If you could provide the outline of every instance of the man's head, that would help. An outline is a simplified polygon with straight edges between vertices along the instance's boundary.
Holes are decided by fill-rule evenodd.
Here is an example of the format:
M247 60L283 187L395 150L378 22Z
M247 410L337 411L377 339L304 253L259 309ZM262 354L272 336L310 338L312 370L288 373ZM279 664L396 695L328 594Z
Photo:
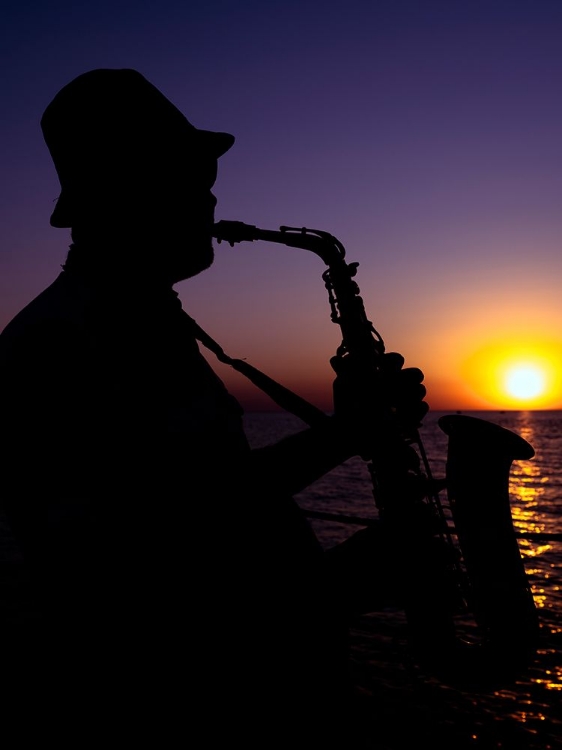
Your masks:
M47 107L41 121L42 130L60 180L61 192L51 219L51 226L73 228L77 233L124 232L153 240L157 239L171 252L170 245L182 245L174 251L185 256L190 252L205 253L211 257L190 258L195 273L212 263L212 230L215 200L211 191L216 175L217 159L233 145L234 137L229 134L196 129L162 93L137 71L129 69L99 69L82 74L64 87Z

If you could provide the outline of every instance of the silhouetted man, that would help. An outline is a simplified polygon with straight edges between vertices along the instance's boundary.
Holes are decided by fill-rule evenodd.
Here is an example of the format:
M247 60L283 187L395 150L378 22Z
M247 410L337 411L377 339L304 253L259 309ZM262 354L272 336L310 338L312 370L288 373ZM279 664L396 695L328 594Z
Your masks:
M40 122L62 186L51 220L52 227L71 228L72 244L60 275L7 325L0 338L2 425L2 502L25 563L29 617L17 650L31 674L42 658L68 682L66 695L93 705L96 716L114 715L143 733L167 726L189 733L205 729L208 741L235 738L269 746L278 732L290 735L304 721L317 732L344 698L347 622L331 589L324 553L291 495L360 450L339 419L328 420L322 429L308 429L264 450L250 450L242 425L242 409L199 352L192 321L183 310L173 285L206 270L213 262L212 233L216 200L211 191L217 174L217 161L235 142L230 134L199 130L145 78L134 70L95 70L79 76L57 93ZM414 419L426 412L420 371L401 371L409 377ZM270 722L261 740L256 726Z

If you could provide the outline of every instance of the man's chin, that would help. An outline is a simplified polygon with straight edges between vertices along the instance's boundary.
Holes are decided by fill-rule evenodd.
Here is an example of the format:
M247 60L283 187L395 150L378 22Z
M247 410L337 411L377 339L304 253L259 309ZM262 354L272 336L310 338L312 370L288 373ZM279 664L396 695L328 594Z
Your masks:
M210 268L214 261L214 250L212 245L204 251L206 252L197 251L194 255L192 251L187 251L185 256L179 259L174 270L174 283L193 277Z

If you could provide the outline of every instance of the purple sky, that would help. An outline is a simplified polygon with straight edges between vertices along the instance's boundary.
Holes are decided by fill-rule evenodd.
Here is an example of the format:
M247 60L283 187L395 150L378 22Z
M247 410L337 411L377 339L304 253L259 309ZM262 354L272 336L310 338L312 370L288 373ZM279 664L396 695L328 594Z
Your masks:
M466 363L498 342L540 348L560 373L562 344L562 97L562 4L559 0L342 2L291 0L282 2L101 2L4 3L0 33L3 76L1 80L0 327L55 277L66 254L70 232L49 227L49 218L59 185L38 125L42 112L57 91L78 74L96 67L135 67L163 91L197 127L233 132L237 143L221 161L217 186L217 219L237 219L269 229L285 224L323 229L336 235L347 248L347 259L360 262L357 278L368 314L388 344L426 372L429 403L435 408L494 408L466 377ZM304 251L259 243L217 248L216 264L207 273L177 286L185 308L234 356L243 357L325 407L332 377L328 362L339 342L339 331L330 321L320 259ZM244 383L217 367L238 394ZM560 388L546 406L562 409Z

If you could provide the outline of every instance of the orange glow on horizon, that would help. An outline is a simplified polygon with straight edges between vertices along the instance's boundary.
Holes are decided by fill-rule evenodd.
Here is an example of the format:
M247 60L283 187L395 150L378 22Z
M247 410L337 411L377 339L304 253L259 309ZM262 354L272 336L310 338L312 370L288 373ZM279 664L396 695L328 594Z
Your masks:
M441 342L431 350L420 353L414 351L406 366L413 366L423 359L424 384L427 390L426 400L432 412L461 410L465 411L506 410L524 411L562 409L562 341L526 338L523 342L512 333L502 335L495 343L491 340L469 353L454 349L455 342L448 347L449 362L447 368L442 367L441 351L445 350ZM333 409L332 384L335 376L325 357L309 350L304 356L301 350L292 360L289 356L281 359L278 351L266 352L260 357L256 356L250 362L282 384L321 409L329 412ZM241 402L246 411L276 411L280 408L245 378L211 356L210 363L231 391ZM476 336L458 336L457 341L476 340Z
M472 392L489 404L489 408L524 410L545 409L556 409L562 407L562 343L549 341L537 341L530 344L524 344L514 339L489 344L481 348L466 360L462 368L462 377Z

